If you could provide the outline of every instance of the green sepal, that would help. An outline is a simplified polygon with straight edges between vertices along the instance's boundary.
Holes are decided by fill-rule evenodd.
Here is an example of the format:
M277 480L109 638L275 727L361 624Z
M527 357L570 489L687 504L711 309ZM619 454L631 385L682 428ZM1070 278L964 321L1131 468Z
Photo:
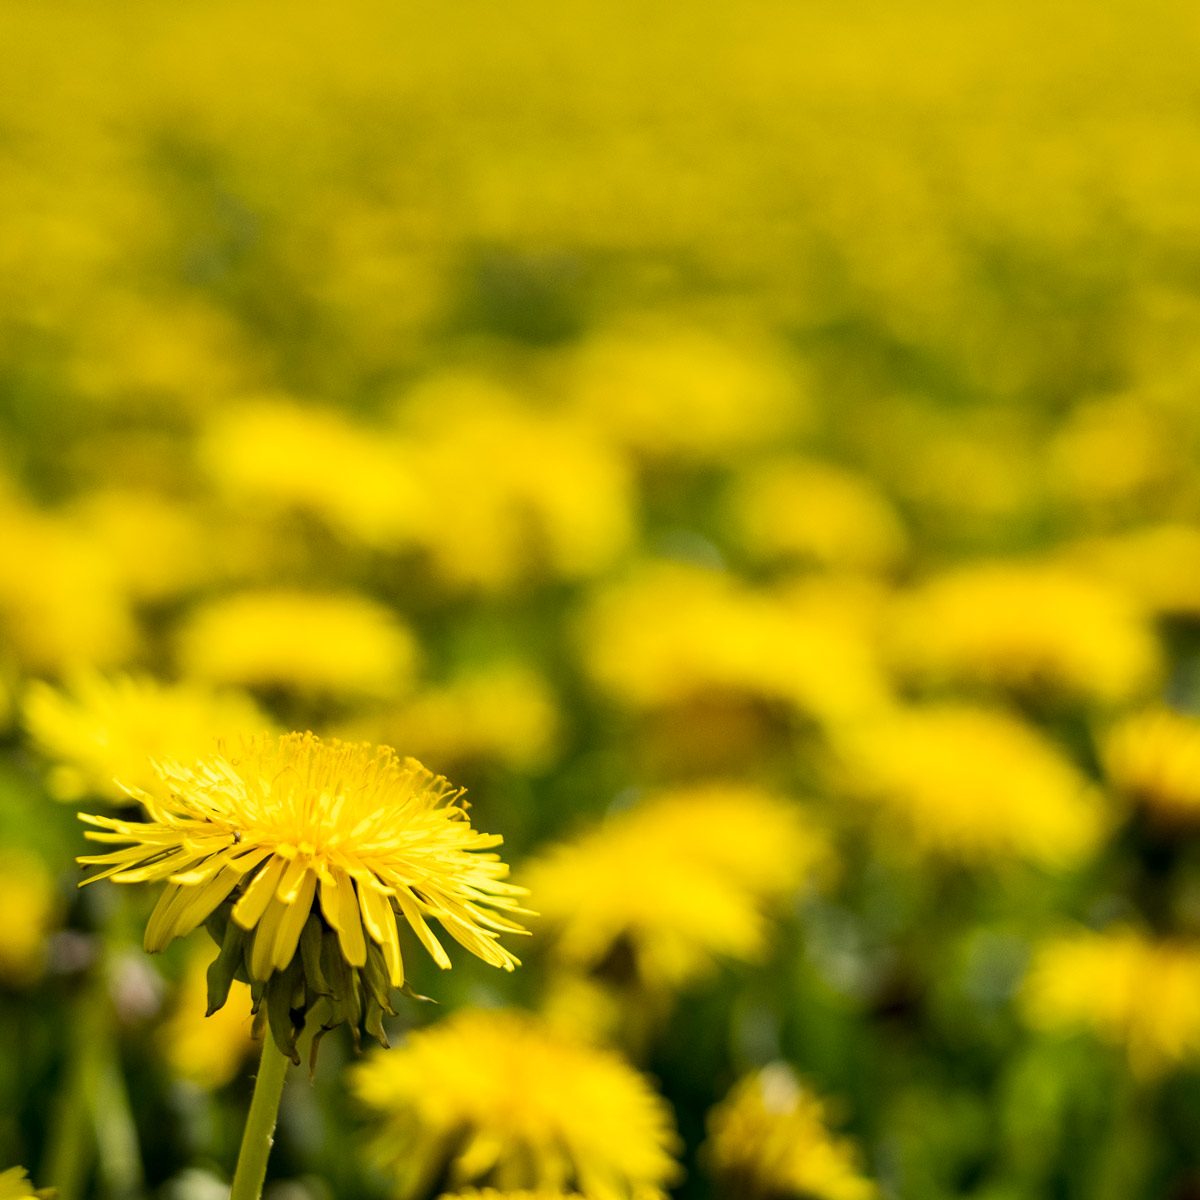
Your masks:
M217 957L207 967L207 1007L206 1016L210 1016L224 1006L243 957L243 943L246 934L233 920L226 920L224 934Z

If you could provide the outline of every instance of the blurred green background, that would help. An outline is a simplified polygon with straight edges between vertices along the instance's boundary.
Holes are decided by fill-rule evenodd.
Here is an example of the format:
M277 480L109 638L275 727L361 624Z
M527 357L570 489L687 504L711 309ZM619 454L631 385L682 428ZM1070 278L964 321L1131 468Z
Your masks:
M250 1089L244 1021L202 1023L203 934L151 961L137 948L150 895L75 890L84 845L75 813L121 803L153 754L197 753L211 735L262 724L388 743L469 788L474 824L505 835L505 856L541 918L511 978L460 955L447 975L411 955L415 986L440 1006L405 1005L393 1036L470 1006L520 1005L559 1031L618 1048L672 1104L686 1173L673 1195L1109 1200L1200 1197L1200 13L1181 2L631 3L144 3L4 0L0 14L0 991L0 1167L21 1163L68 1199L219 1196ZM315 1082L291 1081L271 1173L278 1200L386 1195L390 1184L356 1152L370 1118L346 1096L350 1042L330 1037ZM789 1153L736 1158L718 1131L730 1089L775 1062L828 1102L815 1131L782 1125ZM831 1155L854 1177L785 1165Z

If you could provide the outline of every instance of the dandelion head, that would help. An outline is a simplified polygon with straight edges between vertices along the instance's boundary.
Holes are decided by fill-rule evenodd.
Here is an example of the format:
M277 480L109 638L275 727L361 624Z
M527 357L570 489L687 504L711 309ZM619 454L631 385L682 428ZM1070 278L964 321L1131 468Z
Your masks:
M129 803L128 787L153 791L160 781L151 763L156 760L191 761L215 749L217 737L262 728L268 723L258 707L244 693L189 682L164 683L142 675L110 675L92 671L77 673L62 689L37 680L28 687L24 700L24 721L35 742L54 764L47 782L54 798L74 802L87 795L115 803Z
M739 1081L725 1099L710 1114L706 1151L711 1170L726 1185L720 1194L747 1197L802 1197L813 1200L871 1200L879 1194L876 1185L862 1173L858 1148L851 1140L830 1133L825 1103L799 1082L788 1067L778 1062Z
M1156 707L1129 715L1113 726L1101 739L1101 755L1109 780L1118 792L1140 804L1157 818L1177 824L1193 824L1200 821L1200 718L1163 707Z
M678 1171L673 1157L677 1142L668 1106L645 1079L619 1056L550 1031L532 1017L513 1011L462 1010L439 1024L414 1033L395 1051L373 1054L351 1071L352 1089L380 1123L372 1148L377 1161L390 1175L398 1198L422 1196L439 1179L445 1187L485 1187L576 1192L595 1200L661 1200Z
M1022 1009L1029 1025L1046 1033L1086 1032L1125 1052L1132 1073L1141 1078L1157 1077L1176 1066L1200 1060L1200 945L1177 939L1153 938L1131 927L1116 927L1103 931L1081 930L1048 938L1037 947L1022 989Z
M79 860L100 869L85 882L108 878L121 883L161 882L165 885L146 927L144 947L154 953L204 923L222 948L209 973L209 1010L221 1007L235 978L250 983L257 1011L264 1005L275 1041L294 1059L296 1039L309 1023L325 1029L344 1021L383 1040L382 1015L391 1012L390 990L406 985L398 924L407 924L441 968L451 963L427 919L435 917L450 936L487 963L510 971L518 962L499 942L501 932L523 932L504 912L520 912L516 900L525 891L505 881L509 869L492 850L503 839L472 829L460 791L413 759L401 759L390 748L320 739L308 732L246 738L225 752L192 764L168 762L157 765L161 789L137 794L148 815L144 822L85 814L91 840L120 847Z

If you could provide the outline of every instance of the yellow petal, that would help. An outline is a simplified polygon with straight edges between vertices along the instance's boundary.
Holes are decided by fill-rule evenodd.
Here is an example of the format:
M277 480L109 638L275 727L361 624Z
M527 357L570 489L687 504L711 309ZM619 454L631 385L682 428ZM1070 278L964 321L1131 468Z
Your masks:
M260 920L274 896L285 866L284 860L272 857L250 883L242 897L234 907L232 914L234 920L245 930L252 929Z
M277 893L277 903L285 904L285 912L276 933L272 955L273 964L277 970L284 970L294 957L302 930L311 911L317 877L306 869L290 903L280 900Z

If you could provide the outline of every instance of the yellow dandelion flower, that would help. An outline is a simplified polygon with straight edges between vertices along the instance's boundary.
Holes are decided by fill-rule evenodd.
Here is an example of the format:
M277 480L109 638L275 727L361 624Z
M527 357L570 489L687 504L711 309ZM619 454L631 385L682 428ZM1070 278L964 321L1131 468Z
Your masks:
M659 317L595 333L581 346L572 365L571 404L617 439L646 457L719 462L751 447L768 445L807 422L810 405L806 381L779 348L737 335L712 332L684 321Z
M515 1011L464 1010L429 1028L412 1033L401 1048L373 1055L351 1070L351 1089L381 1121L372 1145L375 1158L390 1175L398 1200L423 1196L433 1181L445 1176L449 1187L489 1186L501 1189L557 1189L577 1191L593 1200L664 1200L664 1187L679 1175L673 1156L677 1144L669 1109L647 1080L614 1053L585 1045L544 1028L535 1018Z
M0 557L0 634L19 666L29 673L58 673L85 665L118 665L135 655L138 635L126 594L104 548L93 543L60 518L0 504L0 539L5 551Z
M38 857L13 849L6 849L0 856L0 909L5 915L0 925L0 979L10 985L20 986L35 982L44 969L49 935L58 918L61 905L52 876Z
M0 1200L51 1200L55 1193L52 1189L34 1189L28 1178L27 1170L22 1167L13 1167L0 1173Z
M472 830L459 791L412 759L400 759L390 748L321 740L311 733L245 738L228 751L191 765L168 761L157 766L162 788L137 794L150 819L142 822L85 814L89 839L122 847L79 860L102 869L85 882L108 878L120 883L166 882L145 930L144 947L154 953L207 921L222 950L210 974L210 1011L221 1007L234 977L250 982L257 1006L265 999L273 1036L289 1057L313 1007L317 1028L347 1021L383 1039L381 1019L390 1009L389 990L406 984L397 923L405 921L441 968L451 962L426 920L433 916L456 941L489 964L509 970L518 962L499 942L500 932L524 932L500 911L520 912L515 899L525 891L504 881L509 870L491 850L503 839Z
M428 380L406 396L399 415L407 469L421 482L427 501L413 536L441 580L454 587L500 591L530 578L588 579L607 569L632 541L635 531L635 499L631 471L623 454L584 423L567 415L533 407L496 382L464 373L446 373ZM444 480L455 479L453 502L443 502Z
M574 841L553 847L527 868L546 936L551 939L555 958L572 970L604 970L618 952L630 954L636 979L656 989L674 989L709 971L718 957L753 961L765 948L768 908L830 866L831 852L823 834L805 822L797 806L769 792L743 785L714 784L662 792Z
M379 432L357 426L337 412L306 405L283 397L251 400L217 413L201 436L199 452L202 466L226 496L239 503L250 503L278 513L301 512L318 518L336 533L369 546L388 547L407 532L413 508L421 502L410 472L405 470L397 452Z
M165 683L146 676L128 675L105 676L93 671L77 673L61 690L38 680L29 685L24 698L24 723L40 750L56 764L49 774L49 789L57 799L73 802L87 796L128 804L128 788L152 791L160 782L152 764L156 760L191 761L215 750L217 738L265 728L269 723L250 698L236 691L217 691L198 683Z
M957 568L919 587L897 602L891 648L897 668L906 676L928 684L975 685L1039 697L1047 695L1068 702L1111 706L1151 692L1161 677L1163 655L1146 616L1128 596L1095 579L1059 566L995 562Z
M709 1115L706 1154L712 1171L722 1182L722 1194L752 1200L756 1197L802 1197L806 1200L872 1200L879 1195L877 1186L863 1174L859 1149L853 1142L830 1132L826 1104L798 1081L787 1065L776 1063L741 1080Z
M1156 615L1200 618L1200 527L1183 524L1161 524L1082 541L1072 549L1070 557L1083 570L1096 575L1131 595Z
M1144 805L1157 816L1167 820L1193 822L1200 820L1200 717L1163 708L1154 708L1128 716L1110 729L1101 740L1101 756L1108 776L1115 790Z
M1154 939L1132 928L1118 927L1099 932L1084 930L1048 939L1037 948L1022 990L1023 1011L1030 1025L1045 1032L1087 1031L1125 1052L1132 1072L1142 1078L1154 1077L1182 1063L1200 1061L1200 945L1183 941Z
M775 701L819 721L843 720L880 707L888 696L886 683L862 631L816 606L808 607L793 596L781 597L753 590L724 573L682 563L656 563L598 595L583 615L579 633L584 665L597 685L634 708L649 709L683 704L707 695L740 695Z
M546 1188L497 1191L490 1188L483 1189L469 1189L441 1195L438 1200L583 1200L578 1193Z
M738 544L757 561L778 562L794 561L813 566L883 573L900 564L907 550L907 535L899 517L884 496L864 477L832 464L797 458L769 460L749 469L737 479L727 501Z
M1018 718L998 711L962 705L942 705L926 708L898 709L889 716L841 734L838 743L844 788L872 805L901 848L973 863L1024 859L1048 867L1065 868L1082 860L1097 844L1109 823L1098 792L1052 743Z
M383 740L410 747L416 756L446 765L471 761L498 762L518 771L533 771L544 768L556 749L561 722L557 701L545 679L522 663L498 663L474 669L438 687L428 688L390 711L376 723Z
M279 688L307 695L388 698L409 688L417 657L415 638L392 611L358 594L311 594L281 589L234 594L212 602L192 613L179 635L179 659L185 675L215 683L267 689Z
M207 1090L220 1088L234 1078L253 1048L250 988L237 980L231 986L230 999L220 1010L206 1015L208 988L207 977L207 954L201 947L190 955L170 1014L159 1030L158 1039L170 1069L178 1077Z

